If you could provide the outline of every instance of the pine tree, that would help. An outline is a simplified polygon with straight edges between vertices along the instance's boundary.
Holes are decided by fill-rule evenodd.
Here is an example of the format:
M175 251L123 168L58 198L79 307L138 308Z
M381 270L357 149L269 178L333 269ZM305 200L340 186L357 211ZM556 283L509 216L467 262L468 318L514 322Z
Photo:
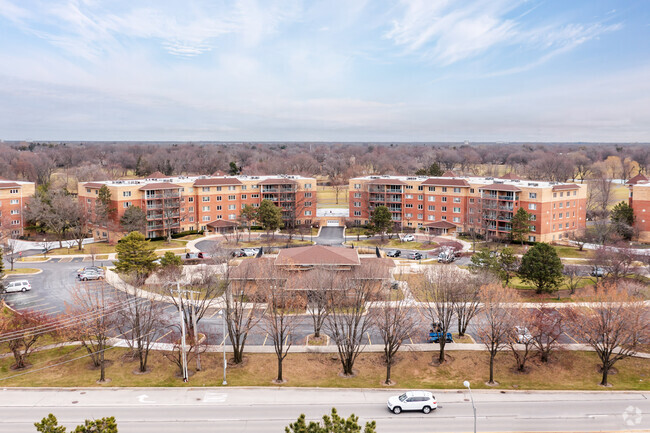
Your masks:
M511 232L511 236L513 241L522 243L526 240L527 236L530 232L530 223L529 223L531 216L524 208L520 207L515 214L511 222L512 228Z
M146 278L157 267L154 262L157 258L154 252L155 248L146 240L144 235L138 232L132 232L120 240L116 246L117 258L115 265L118 272L129 274L136 274L137 276Z
M519 268L519 274L523 281L532 283L536 288L536 293L549 292L556 290L563 280L563 265L554 248L550 245L546 243L536 243L522 258L521 264Z

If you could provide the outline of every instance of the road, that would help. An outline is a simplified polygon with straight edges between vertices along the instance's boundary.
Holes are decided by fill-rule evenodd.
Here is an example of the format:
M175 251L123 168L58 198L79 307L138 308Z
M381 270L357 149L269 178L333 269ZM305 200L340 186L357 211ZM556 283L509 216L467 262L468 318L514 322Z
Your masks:
M394 415L386 409L386 398L402 391L394 389L386 390L227 388L175 388L39 390L4 389L1 393L3 405L0 409L0 433L34 432L33 422L53 412L62 424L71 427L87 418L115 416L121 433L154 433L188 431L195 433L214 432L281 432L303 412L309 420L316 420L335 406L340 415L357 414L362 422L375 419L379 433L407 432L420 433L437 431L454 432L470 432L473 427L472 406L466 391L434 391L440 408L428 415L417 412ZM533 432L650 430L650 400L643 393L595 392L514 392L474 391L474 398L477 409L477 431L528 431Z

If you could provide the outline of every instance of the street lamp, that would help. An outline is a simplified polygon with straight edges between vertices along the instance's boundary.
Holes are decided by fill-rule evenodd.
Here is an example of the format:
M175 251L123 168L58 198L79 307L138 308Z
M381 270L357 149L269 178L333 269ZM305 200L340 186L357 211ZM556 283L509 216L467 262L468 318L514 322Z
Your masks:
M223 339L222 343L223 347L223 380L222 385L227 385L226 376L226 370L227 366L226 355L225 344L226 340L225 325L226 323L225 312L223 309L218 312L218 314L222 319L222 329Z
M473 397L471 392L470 383L469 381L464 381L463 383L465 387L469 390L471 401L473 409L474 419L474 433L476 433L477 430L476 425L476 408L474 404Z

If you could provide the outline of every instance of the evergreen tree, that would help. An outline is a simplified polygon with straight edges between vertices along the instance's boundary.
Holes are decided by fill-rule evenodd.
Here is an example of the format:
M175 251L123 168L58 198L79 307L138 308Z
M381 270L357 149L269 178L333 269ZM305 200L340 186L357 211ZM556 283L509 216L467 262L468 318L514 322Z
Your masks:
M301 414L297 421L284 428L286 433L361 433L361 426L358 422L358 417L352 414L346 419L339 416L335 408L333 408L330 416L324 414L322 423L318 423L312 421L307 424L305 419L305 415ZM376 421L370 421L365 424L363 433L376 433Z
M229 175L234 176L241 174L242 168L243 167L238 167L235 161L231 161L229 164Z
M124 213L120 220L120 224L123 230L128 233L135 231L144 232L146 228L146 214L140 207L136 206L129 206L124 212Z
M513 241L517 242L521 242L522 246L525 240L527 240L527 237L530 232L530 221L531 215L522 207L520 207L514 216L511 222L512 229L511 232L511 237Z
M440 166L437 162L433 162L429 167L427 167L419 169L415 172L416 175L421 176L426 176L439 177L443 175L444 173Z
M85 420L84 424L76 427L73 433L118 433L117 424L114 417L107 417L95 420ZM39 422L34 423L37 432L44 433L66 433L66 426L58 426L58 419L51 413Z
M371 217L371 222L374 231L381 234L381 240L384 241L384 233L391 229L393 225L392 217L389 209L385 206L377 206L374 210Z
M550 292L556 290L563 280L563 265L554 248L550 244L540 242L535 244L522 258L521 264L519 268L519 274L523 281L532 283L535 287L537 293Z
M631 240L634 234L633 226L635 219L633 208L626 202L622 201L613 207L610 218L617 233L626 240Z
M115 266L118 272L129 274L135 274L139 277L145 278L157 267L154 262L157 258L154 252L155 248L146 240L144 235L138 232L131 232L116 244L117 259Z
M246 204L240 213L240 219L246 222L246 226L249 230L249 242L250 240L250 229L252 222L257 219L257 209L250 205Z
M269 200L263 200L260 205L257 211L257 220L267 232L267 236L270 231L275 231L283 226L282 213L279 207L275 206L273 202Z
M161 267L165 268L171 266L178 267L182 266L183 262L181 258L173 253L172 251L167 251L160 259L160 263Z

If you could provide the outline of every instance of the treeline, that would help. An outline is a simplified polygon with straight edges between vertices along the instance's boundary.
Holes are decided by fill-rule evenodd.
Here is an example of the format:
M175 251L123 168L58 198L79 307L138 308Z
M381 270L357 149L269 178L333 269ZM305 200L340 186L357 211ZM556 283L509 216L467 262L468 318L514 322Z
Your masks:
M515 144L509 143L475 144L441 143L239 143L215 144L193 143L180 144L158 143L46 143L9 142L0 144L0 178L26 180L42 184L50 182L54 172L65 174L64 180L71 182L108 179L129 176L145 176L158 171L166 175L210 174L220 171L226 174L267 174L288 173L326 177L335 183L357 176L372 174L411 174L427 172L435 165L441 170L455 170L458 174L496 176L510 171L525 178L555 181L583 181L590 178L606 176L611 179L627 179L639 173L647 173L650 160L647 144Z

